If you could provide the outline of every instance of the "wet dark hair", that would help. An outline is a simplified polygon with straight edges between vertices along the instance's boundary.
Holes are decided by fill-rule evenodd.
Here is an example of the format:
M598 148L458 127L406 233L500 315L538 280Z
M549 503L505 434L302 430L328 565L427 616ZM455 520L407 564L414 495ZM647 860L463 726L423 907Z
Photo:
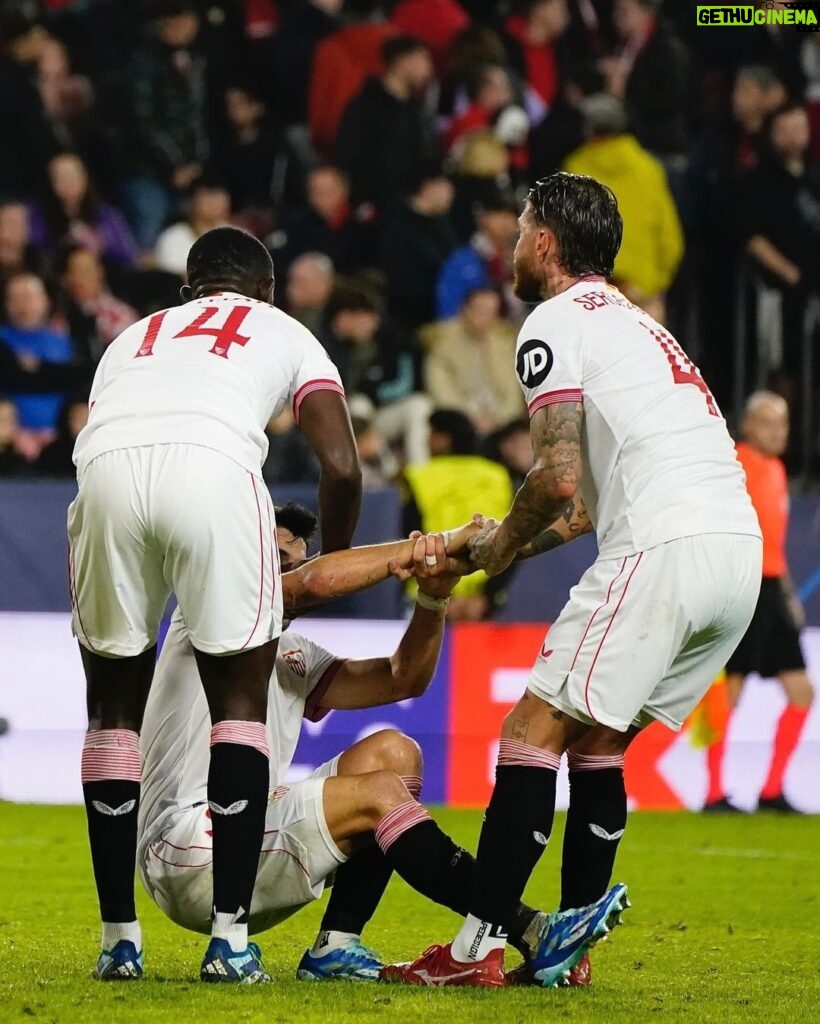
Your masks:
M433 431L447 435L451 441L451 455L472 455L476 453L477 447L477 435L472 423L468 417L459 411L450 409L438 409L433 412L429 419L429 426Z
M306 507L290 502L282 506L275 506L275 513L277 526L281 526L288 530L296 537L308 543L316 531L318 519L316 515Z
M538 225L549 227L556 237L560 251L561 266L568 275L578 277L590 274L598 274L608 277L612 275L614 262L622 242L623 224L616 197L610 189L590 176L556 172L536 182L530 190L527 199L527 206Z
M189 285L195 297L220 291L234 291L244 294L255 295L261 283L273 279L273 263L269 252L262 242L249 233L234 227L225 226L208 230L192 245L187 260L187 273Z

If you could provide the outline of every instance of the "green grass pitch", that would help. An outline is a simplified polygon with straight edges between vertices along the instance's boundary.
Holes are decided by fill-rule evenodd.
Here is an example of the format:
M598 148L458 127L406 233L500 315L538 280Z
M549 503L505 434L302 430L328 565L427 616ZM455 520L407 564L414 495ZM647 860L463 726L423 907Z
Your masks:
M385 1022L529 1024L545 1020L611 1024L674 1021L731 1024L736 1021L792 1024L816 1020L820 1003L820 823L817 818L785 819L768 816L719 818L680 814L634 814L621 847L616 877L629 883L634 906L611 940L593 950L594 986L587 990L435 991L349 983L313 984L294 981L295 965L318 926L322 905L311 907L260 939L274 985L244 989L200 985L196 978L204 941L168 923L139 889L139 906L145 935L147 978L141 983L101 985L89 979L99 932L81 808L0 805L0 1021L174 1023L200 1020L286 1024ZM406 960L431 942L451 939L457 923L453 914L426 902L395 879L365 938L386 957ZM557 901L561 819L527 893L532 903L550 908ZM435 816L462 844L474 849L480 814L439 809Z

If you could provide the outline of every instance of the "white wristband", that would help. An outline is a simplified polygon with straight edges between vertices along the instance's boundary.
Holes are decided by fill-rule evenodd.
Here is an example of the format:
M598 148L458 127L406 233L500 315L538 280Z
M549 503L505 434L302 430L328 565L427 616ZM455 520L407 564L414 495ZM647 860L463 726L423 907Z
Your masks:
M435 598L425 594L420 590L416 592L415 603L426 610L435 611L445 610L449 603L450 598Z

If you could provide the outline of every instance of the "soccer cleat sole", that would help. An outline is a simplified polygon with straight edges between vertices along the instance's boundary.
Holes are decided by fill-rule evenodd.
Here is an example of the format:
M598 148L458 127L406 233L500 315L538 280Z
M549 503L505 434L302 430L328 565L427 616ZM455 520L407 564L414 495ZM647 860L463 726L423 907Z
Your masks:
M375 983L380 980L378 972L371 976L364 976L352 974L320 974L304 968L299 968L296 973L296 979L300 981L327 982Z
M203 983L210 984L238 984L243 985L266 984L271 982L271 978L265 971L258 971L251 974L240 977L236 977L209 971L203 969L200 973L200 979Z
M116 969L108 971L100 972L95 968L92 972L92 979L105 982L125 982L142 980L143 976L143 972L132 964L119 964Z

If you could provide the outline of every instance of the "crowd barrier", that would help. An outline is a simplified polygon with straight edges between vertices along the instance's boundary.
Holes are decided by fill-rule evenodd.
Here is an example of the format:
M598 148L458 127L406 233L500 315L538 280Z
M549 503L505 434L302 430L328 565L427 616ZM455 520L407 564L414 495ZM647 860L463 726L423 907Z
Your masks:
M66 508L76 492L74 483L32 482L0 482L0 611L64 611L69 609L66 569L67 555L65 532ZM500 622L550 622L557 617L569 591L595 556L594 539L584 537L543 557L521 564L512 581ZM820 500L815 496L800 495L793 499L788 551L792 575L804 601L808 624L820 626ZM401 587L392 579L364 593L337 602L318 614L338 618L386 619L403 617L404 611ZM364 544L395 539L400 535L401 511L398 497L394 489L366 493L355 543ZM282 485L273 489L276 502L298 501L315 508L315 491L308 488ZM3 670L0 658L0 686Z
M82 672L67 613L65 511L76 490L72 484L30 481L0 483L0 716L10 720L10 732L0 738L0 799L42 802L70 802L80 800L78 768L85 718ZM425 750L427 801L481 807L490 792L500 720L525 687L528 670L543 640L545 625L557 616L569 590L595 555L593 539L584 539L522 565L511 586L508 602L499 623L450 626L435 679L424 698L366 712L333 713L318 724L306 723L293 771L297 778L367 733L389 725L416 736ZM703 751L694 748L691 737L652 726L630 752L627 775L632 805L649 808L698 807L706 785ZM392 579L363 594L332 604L321 613L298 621L298 629L342 656L365 656L392 652L403 630L404 605L400 586ZM739 804L751 805L761 780L782 695L777 685L752 679L732 727L728 763L729 783ZM815 682L820 673L820 500L802 495L793 502L789 549L793 577L803 598L809 624L803 641ZM820 812L820 714L813 712L790 773L789 793L799 806ZM394 491L367 493L356 542L366 543L395 538L400 533L400 507ZM313 503L314 495L304 488L277 487L275 500ZM567 803L566 781L560 776L559 804Z
M545 637L542 624L463 624L449 627L434 681L423 697L366 711L332 712L319 723L306 722L290 777L295 780L368 734L386 727L401 729L421 743L425 766L424 800L456 806L483 806L492 786L500 721L525 688L529 669ZM69 627L69 616L64 613L0 613L0 646L5 684L0 692L0 713L10 720L10 731L0 739L0 799L33 802L80 802L79 764L85 724L83 675ZM632 807L648 809L697 808L702 804L706 786L705 753L693 745L692 736L653 725L639 738L627 757L627 787ZM765 774L775 724L784 702L779 686L752 678L729 733L727 776L732 797L742 806L752 806ZM303 619L297 629L340 656L363 657L391 654L405 629L402 621ZM820 714L814 709L787 777L787 793L799 807L820 813ZM820 680L820 629L812 628L804 634L804 647L814 678ZM559 779L559 807L567 806L567 784L563 771Z

